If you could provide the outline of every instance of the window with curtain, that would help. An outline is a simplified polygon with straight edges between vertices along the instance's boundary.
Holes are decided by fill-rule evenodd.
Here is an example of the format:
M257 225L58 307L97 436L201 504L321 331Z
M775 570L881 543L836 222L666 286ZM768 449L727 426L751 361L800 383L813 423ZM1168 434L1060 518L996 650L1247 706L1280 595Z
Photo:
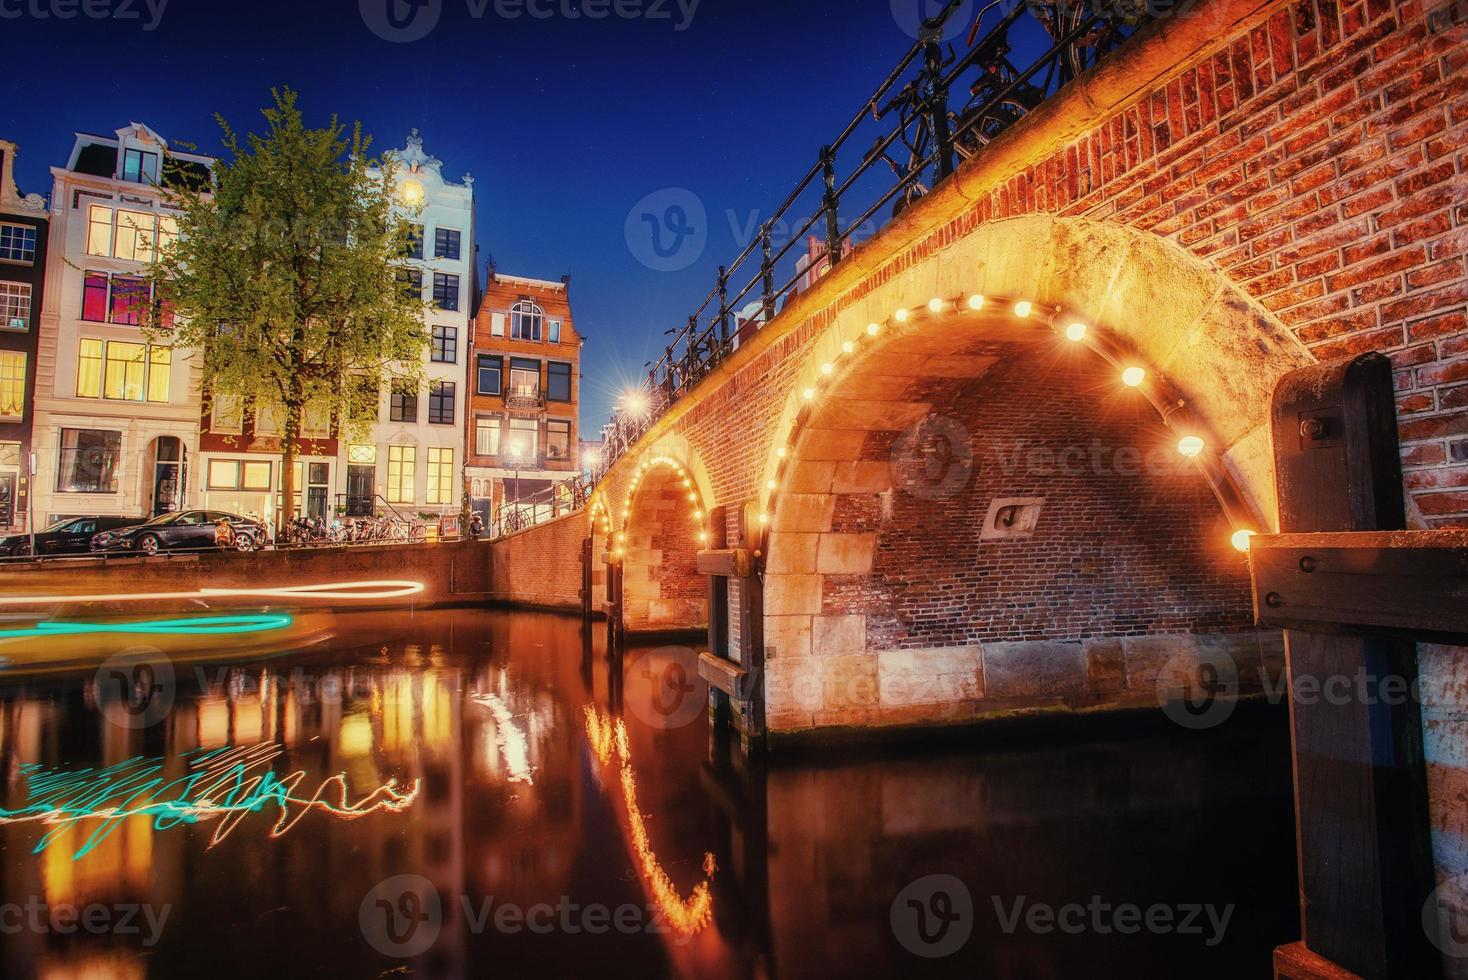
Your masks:
M87 253L96 256L112 256L112 235L113 213L110 207L95 204L89 206L88 240Z
M57 475L57 491L61 493L99 493L114 494L118 492L122 437L120 432L103 430L63 429Z
M562 462L570 461L570 438L571 426L569 421L559 420L549 420L546 424L546 453L547 459Z
M427 457L428 465L426 495L426 502L430 504L450 504L453 498L453 449L449 447L429 447Z
M149 302L150 288L146 281L135 277L113 276L111 282L111 297L109 307L109 321L115 324L128 325L139 325L142 321L143 315Z
M17 419L24 417L26 368L27 360L25 352L9 351L0 351L0 418Z
M392 503L412 503L414 499L416 452L416 448L409 446L388 446L387 500Z
M9 282L0 282L0 328L15 330L29 330L32 302L32 288L29 284Z
M113 253L116 258L134 261L151 261L156 243L156 219L152 213L127 210L117 210L116 215L116 227Z
M243 426L243 399L236 395L217 394L213 397L211 409L210 431L218 433L241 433Z
M496 417L477 417L475 423L475 454L482 456L497 456L499 452L499 446L501 427L500 419Z
M544 315L542 309L531 300L523 300L516 303L511 309L511 339L530 340L537 341L541 340Z
M106 343L105 354L103 395L104 399L143 401L147 368L146 345L114 341Z

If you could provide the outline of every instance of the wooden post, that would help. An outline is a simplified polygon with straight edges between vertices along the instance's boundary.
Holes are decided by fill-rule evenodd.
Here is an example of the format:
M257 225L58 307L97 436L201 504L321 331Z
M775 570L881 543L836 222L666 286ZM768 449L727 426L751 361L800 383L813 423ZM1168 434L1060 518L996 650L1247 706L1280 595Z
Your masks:
M581 547L581 566L582 570L581 603L583 622L591 622L593 610L593 588L594 578L592 561L594 552L593 539L589 537L583 540Z
M1383 696L1382 682L1394 676L1416 687L1416 649L1413 641L1360 635L1328 635L1287 628L1285 638L1290 700L1303 942L1275 951L1276 976L1293 978L1339 976L1341 970L1367 978L1440 978L1442 963L1421 925L1421 909L1434 885L1420 707L1414 700ZM1272 421L1281 532L1391 531L1406 527L1390 361L1378 353L1311 367L1288 374L1275 390ZM1318 682L1342 675L1355 681L1350 698L1296 698L1302 679ZM1286 601L1273 592L1262 600L1266 606Z

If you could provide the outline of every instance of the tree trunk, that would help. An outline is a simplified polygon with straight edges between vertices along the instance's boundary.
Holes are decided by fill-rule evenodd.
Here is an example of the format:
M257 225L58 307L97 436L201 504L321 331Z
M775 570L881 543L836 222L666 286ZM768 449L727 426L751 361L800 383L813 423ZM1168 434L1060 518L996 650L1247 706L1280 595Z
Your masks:
M277 514L277 543L288 543L291 525L295 515L295 474L294 467L298 453L298 442L302 418L302 406L298 399L290 399L285 406L282 467L281 481L282 495L281 505Z

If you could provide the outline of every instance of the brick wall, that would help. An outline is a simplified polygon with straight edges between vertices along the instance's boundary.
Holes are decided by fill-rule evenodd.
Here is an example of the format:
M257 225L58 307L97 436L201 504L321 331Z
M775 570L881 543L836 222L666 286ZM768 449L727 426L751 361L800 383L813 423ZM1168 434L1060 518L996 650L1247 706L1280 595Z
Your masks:
M1071 349L1062 361L1047 349L1010 355L979 378L918 381L906 396L932 405L932 412L956 424L948 438L959 442L953 465L971 469L971 477L915 494L900 486L883 494L840 494L831 523L834 534L877 533L872 574L824 576L823 612L865 615L867 648L933 647L984 641L1098 638L1164 632L1205 632L1244 628L1253 621L1246 560L1227 545L1227 526L1201 472L1170 449L1174 440L1147 405L1134 396L1098 400L1094 393L1108 388L1109 371L1094 358ZM1040 521L1031 537L980 542L980 533L992 501L998 498L1044 498ZM891 467L898 432L872 432L862 449L862 458Z
M668 471L660 468L651 471L635 496L632 515L625 532L624 587L628 630L687 628L694 629L706 627L707 579L696 571L696 555L702 546L698 537L703 525L692 517L702 504L688 499L691 491Z
M589 522L585 509L492 542L490 599L514 604L579 611L581 607L582 567L580 559L582 543L589 535Z

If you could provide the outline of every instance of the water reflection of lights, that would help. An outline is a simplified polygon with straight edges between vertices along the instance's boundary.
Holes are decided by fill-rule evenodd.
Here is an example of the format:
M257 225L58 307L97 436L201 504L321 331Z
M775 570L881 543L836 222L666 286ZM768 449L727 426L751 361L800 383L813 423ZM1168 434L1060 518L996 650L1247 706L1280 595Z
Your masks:
M631 765L627 733L624 723L601 713L593 704L584 707L588 742L600 762L605 765L615 757L620 763L620 780L633 840L643 875L649 883L655 903L678 932L688 936L703 929L711 921L712 899L709 883L717 869L713 853L704 854L703 870L707 879L695 885L688 899L682 899L671 879L662 868L650 845L644 817L637 803L636 777Z
M184 752L188 774L171 780L165 776L166 760L161 757L137 757L103 769L72 771L28 765L21 768L29 786L27 805L17 810L0 808L0 823L40 823L55 826L36 843L36 854L86 820L100 821L72 856L81 859L120 828L129 817L150 817L156 830L208 820L219 820L209 846L222 842L247 815L275 806L281 811L269 833L272 839L286 835L309 811L318 810L338 819L353 820L379 811L402 812L416 801L421 784L416 780L403 791L393 779L354 802L349 801L345 773L326 778L309 794L299 791L308 774L302 769L278 777L270 766L284 751L277 745L269 742L246 746Z
M0 606L49 605L71 602L125 602L140 601L239 598L312 599L348 600L405 598L426 592L426 586L420 582L396 580L381 580L251 589L237 588L206 588L183 592L110 593L103 594L0 597Z
M253 633L286 628L292 624L291 616L280 614L204 617L127 623L42 621L23 629L0 629L0 639L94 635L99 634L127 634L197 636Z
M471 699L476 703L488 708L495 720L496 741L510 773L510 782L532 783L533 768L529 760L529 744L524 730L516 723L513 715L503 700L498 695L486 693L472 695Z

